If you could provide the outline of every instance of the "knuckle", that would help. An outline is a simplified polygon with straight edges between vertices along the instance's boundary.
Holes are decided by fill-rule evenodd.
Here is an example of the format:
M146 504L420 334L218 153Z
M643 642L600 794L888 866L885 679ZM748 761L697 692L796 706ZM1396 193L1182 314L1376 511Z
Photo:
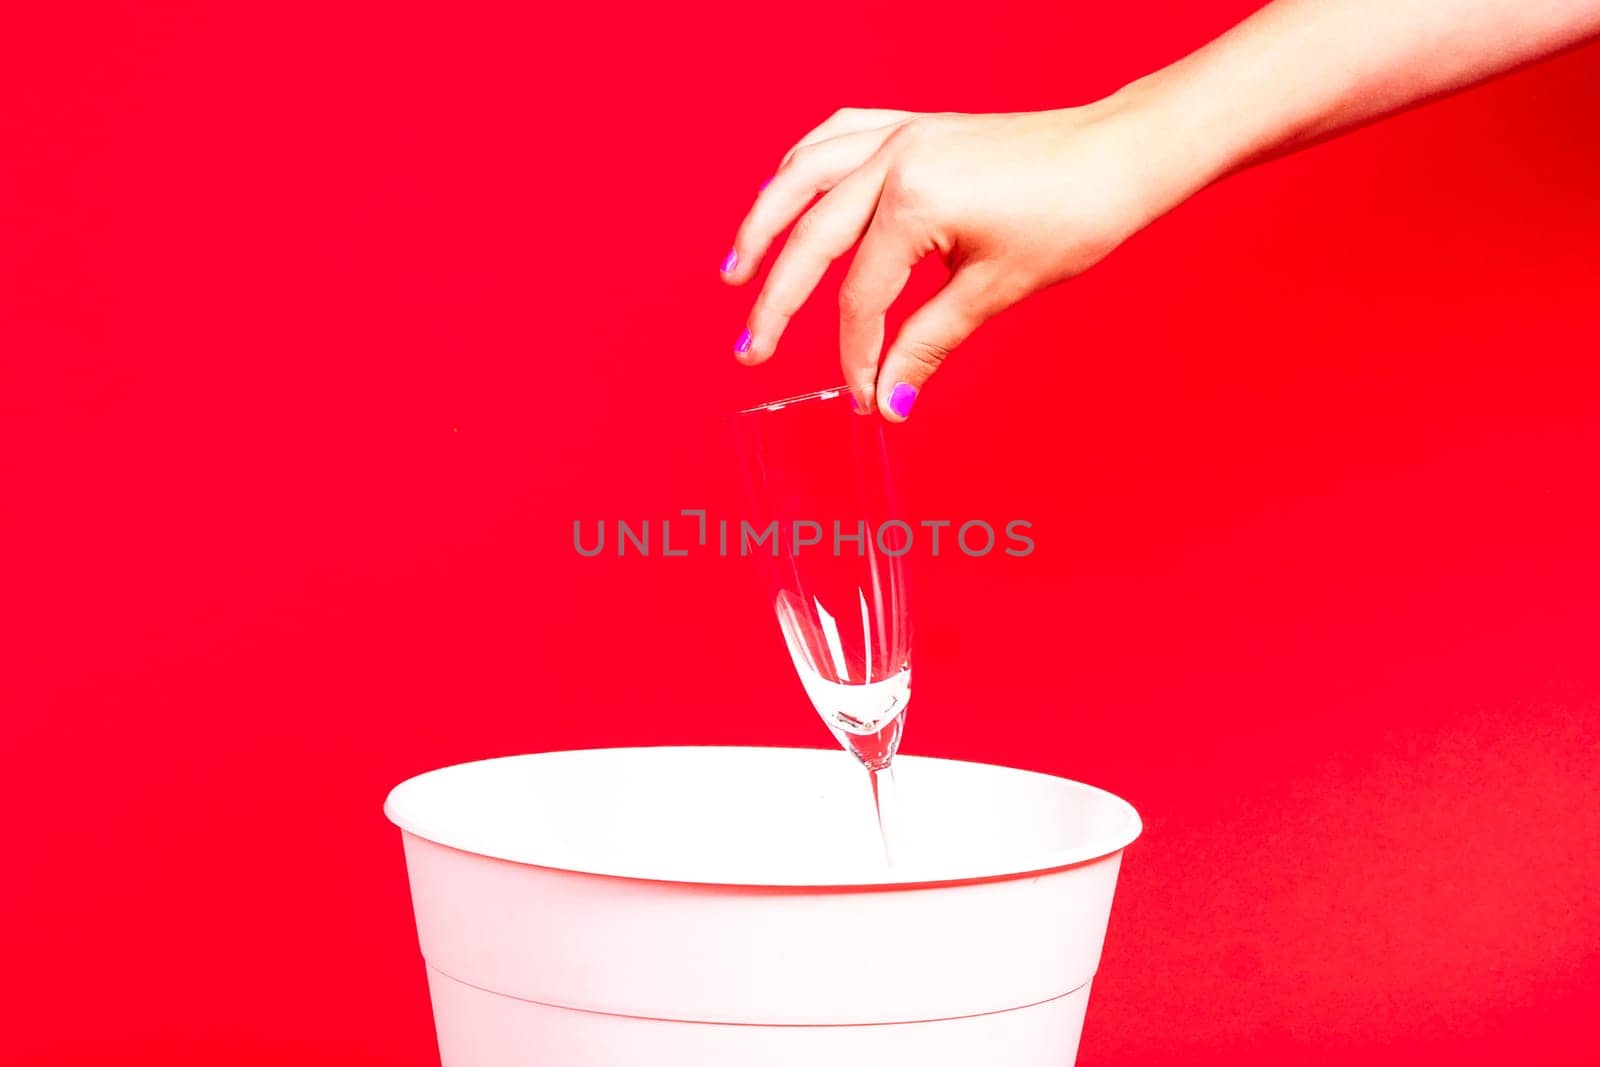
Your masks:
M803 162L811 157L813 150L812 145L801 145L792 149L785 158L779 168L780 172L790 172L803 165Z
M819 219L815 213L811 212L804 215L796 222L791 232L791 242L803 246L811 243L819 237Z
M779 293L767 290L759 296L752 309L751 317L753 321L775 325L779 328L791 318L795 309L790 308Z
M917 205L923 198L923 185L921 173L914 166L908 166L902 161L893 168L886 177L881 195L885 207L892 212L900 212Z
M903 353L910 361L930 374L939 368L952 351L951 348L932 341L921 339L909 339L904 344Z
M840 287L838 294L838 304L841 315L846 318L860 318L870 313L870 309L864 293L859 286L847 282Z
M891 208L904 209L917 207L926 201L936 181L934 172L938 164L938 151L932 144L932 134L927 132L928 127L911 124L906 129L911 132L896 136L900 138L884 185L883 194Z
M892 216L901 218L921 216L925 211L931 198L933 184L926 166L916 160L901 160L890 172L885 181L881 196L884 209Z
M904 121L896 129L892 137L898 148L904 151L923 149L939 136L943 129L943 119L936 115L920 115Z

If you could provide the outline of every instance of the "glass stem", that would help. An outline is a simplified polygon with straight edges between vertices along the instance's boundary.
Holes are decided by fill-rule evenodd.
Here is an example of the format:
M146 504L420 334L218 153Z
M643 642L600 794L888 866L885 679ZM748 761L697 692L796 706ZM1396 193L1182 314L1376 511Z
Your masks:
M891 869L895 867L894 854L891 844L892 830L897 812L896 805L897 799L895 782L891 765L886 762L883 766L868 768L878 826L886 864Z

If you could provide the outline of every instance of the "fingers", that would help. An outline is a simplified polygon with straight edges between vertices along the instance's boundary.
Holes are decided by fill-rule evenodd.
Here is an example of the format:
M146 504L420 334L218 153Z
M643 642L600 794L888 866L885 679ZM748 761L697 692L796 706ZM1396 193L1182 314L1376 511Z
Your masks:
M817 141L794 153L758 196L738 230L732 250L725 259L722 273L725 281L742 285L755 276L773 241L819 195L827 193L875 154L889 134L887 130L870 129Z
M771 357L789 320L810 296L830 264L859 240L873 215L882 183L881 167L857 168L800 219L775 264L752 310L745 332L735 349L742 361L754 365Z
M782 165L786 166L797 150L816 142L843 135L870 130L883 130L914 116L914 112L900 110L845 108L839 110L800 139L783 158Z
M989 271L975 263L957 270L938 293L909 317L890 346L878 374L876 392L879 410L887 420L898 422L906 420L926 382L952 350L966 340L975 329L1004 306Z
M886 312L903 290L916 263L922 258L923 248L880 205L857 250L849 272L839 291L841 370L862 413L874 410L874 389L884 337Z

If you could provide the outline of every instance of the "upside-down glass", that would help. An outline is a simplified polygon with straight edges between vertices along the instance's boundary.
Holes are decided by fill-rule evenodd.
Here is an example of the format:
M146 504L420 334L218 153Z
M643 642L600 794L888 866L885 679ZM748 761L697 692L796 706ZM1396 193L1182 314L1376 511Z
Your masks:
M740 550L763 558L767 565L768 600L807 695L840 744L867 766L883 820L890 765L900 741L910 689L911 624L904 556L911 546L911 529L896 513L889 445L883 420L875 413L858 414L848 389L835 388L754 407L736 415L734 425L746 479L749 527L741 529Z

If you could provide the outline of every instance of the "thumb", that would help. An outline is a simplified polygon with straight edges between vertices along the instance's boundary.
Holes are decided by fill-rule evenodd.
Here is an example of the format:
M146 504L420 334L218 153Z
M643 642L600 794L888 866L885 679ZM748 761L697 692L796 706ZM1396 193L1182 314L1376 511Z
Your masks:
M881 413L888 421L901 422L908 417L926 382L955 348L999 309L981 270L975 267L964 267L953 274L936 294L907 318L884 358L878 372L876 392Z

